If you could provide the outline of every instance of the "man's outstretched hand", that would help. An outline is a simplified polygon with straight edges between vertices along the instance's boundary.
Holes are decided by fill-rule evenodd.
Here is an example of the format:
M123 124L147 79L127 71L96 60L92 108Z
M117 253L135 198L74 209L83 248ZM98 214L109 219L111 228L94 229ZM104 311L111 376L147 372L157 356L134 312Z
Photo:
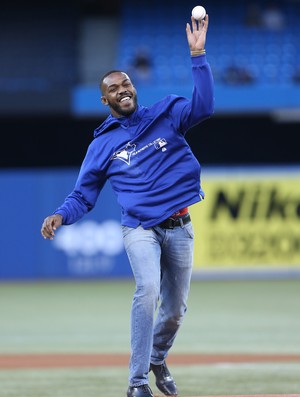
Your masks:
M53 239L55 235L55 230L62 225L62 216L58 214L54 214L56 215L47 216L49 217L45 218L43 224L42 223L41 233L44 238L45 239L49 238L47 239L53 240Z
M192 29L189 23L187 23L186 27L186 31L188 43L189 45L190 51L199 51L204 50L205 46L206 39L206 35L208 27L209 19L208 15L207 13L204 19L200 21L196 21L193 17L191 17L192 25Z

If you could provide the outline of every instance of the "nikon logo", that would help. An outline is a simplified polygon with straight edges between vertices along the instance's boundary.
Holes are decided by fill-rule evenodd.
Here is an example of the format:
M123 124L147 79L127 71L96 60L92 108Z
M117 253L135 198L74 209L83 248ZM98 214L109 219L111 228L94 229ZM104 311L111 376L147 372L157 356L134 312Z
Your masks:
M209 217L212 221L216 221L220 218L225 218L234 221L245 219L253 220L258 219L263 220L280 219L284 220L291 219L300 218L300 198L291 194L291 191L285 192L276 187L267 188L263 186L254 188L251 184L249 187L235 188L234 192L230 191L230 188L216 190L212 198L213 200Z
M206 182L204 189L206 193L205 206L191 207L192 217L197 220L195 224L195 232L201 234L201 243L195 245L195 263L208 268L246 268L262 267L267 268L300 267L300 236L299 232L300 210L300 176L291 177L279 175L275 177L273 173L270 178L261 174L257 179L255 174L247 174L244 179L239 178L215 179Z

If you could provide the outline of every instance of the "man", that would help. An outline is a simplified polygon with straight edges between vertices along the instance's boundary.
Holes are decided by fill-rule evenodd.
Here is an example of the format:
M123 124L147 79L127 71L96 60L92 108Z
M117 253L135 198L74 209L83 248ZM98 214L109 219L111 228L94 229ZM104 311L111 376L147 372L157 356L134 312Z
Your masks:
M136 91L128 75L121 71L110 71L101 79L102 103L110 108L111 115L94 131L94 139L90 144L73 191L53 214L45 219L41 231L43 238L53 240L57 227L75 222L92 209L105 182L109 179L122 210L122 227L125 247L136 283L131 312L131 355L130 359L128 397L153 397L149 384L149 372L153 371L158 389L167 396L178 396L176 384L168 369L165 360L174 341L186 311L193 260L193 230L187 207L205 198L200 183L200 166L184 137L187 130L212 115L214 103L212 74L205 55L205 44L208 21L207 17L199 23L192 18L192 26L186 24L186 33L191 55L194 88L191 100L175 95L168 96L149 108L138 105Z

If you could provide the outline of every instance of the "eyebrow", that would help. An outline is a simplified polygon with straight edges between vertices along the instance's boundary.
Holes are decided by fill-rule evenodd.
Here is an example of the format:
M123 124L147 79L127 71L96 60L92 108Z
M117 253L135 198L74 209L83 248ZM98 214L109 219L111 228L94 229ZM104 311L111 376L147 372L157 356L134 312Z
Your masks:
M124 84L126 82L130 82L130 79L129 78L125 78L120 84L114 83L110 85L107 86L108 90L110 88L116 87L116 86Z

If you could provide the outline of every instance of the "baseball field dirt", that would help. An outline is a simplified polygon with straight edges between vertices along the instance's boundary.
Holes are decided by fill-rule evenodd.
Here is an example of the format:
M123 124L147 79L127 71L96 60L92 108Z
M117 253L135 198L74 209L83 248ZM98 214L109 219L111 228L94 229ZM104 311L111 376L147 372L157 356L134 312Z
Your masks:
M64 354L0 354L0 369L33 368L61 368L84 367L102 367L127 366L129 361L129 354ZM173 365L203 365L229 363L283 363L300 362L300 354L211 354L174 354L168 358L168 364Z
M38 369L73 368L104 367L120 367L127 366L129 361L129 354L61 354L63 353L55 354L0 354L0 370L7 370ZM287 363L300 362L300 354L207 354L174 354L168 358L168 364L173 366L196 365L232 364L237 363ZM225 394L227 395L201 396L204 397L300 397L300 394L261 394L245 395L241 394L237 395ZM164 397L166 396L154 394L154 397Z

